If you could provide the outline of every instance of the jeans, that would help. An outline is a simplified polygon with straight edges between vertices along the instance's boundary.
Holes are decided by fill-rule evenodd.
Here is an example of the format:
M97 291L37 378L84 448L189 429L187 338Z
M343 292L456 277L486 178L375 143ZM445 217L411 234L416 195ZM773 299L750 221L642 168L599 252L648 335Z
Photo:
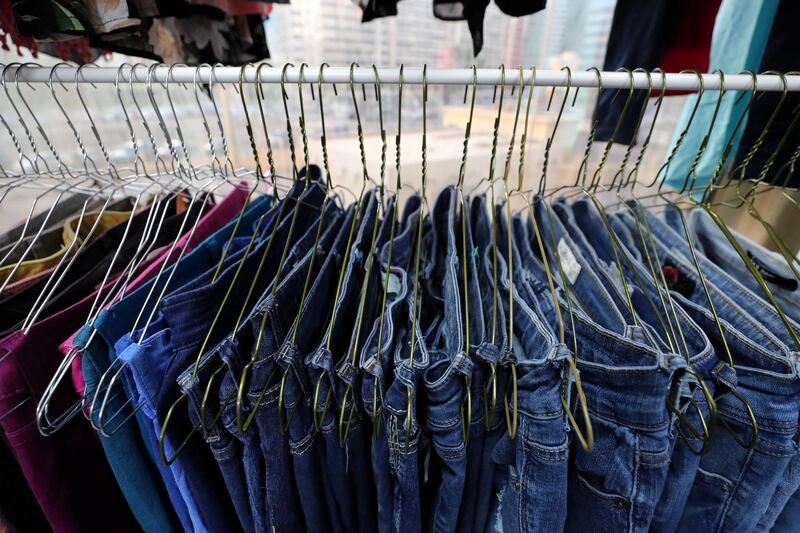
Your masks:
M235 403L241 374L244 366L236 340L223 339L218 348L220 355L225 363L226 368L219 387L219 405L222 410L221 423L230 436L238 441L241 448L241 457L246 485L246 494L252 515L253 528L257 533L269 531L270 525L268 518L265 484L266 470L264 457L261 451L258 433L251 428L243 433L238 430ZM243 402L242 416L246 420L250 413L249 399L245 397Z
M736 366L736 390L750 404L759 428L759 436L754 450L749 450L738 445L728 431L720 430L715 433L708 453L701 458L697 479L692 488L679 528L683 530L697 524L704 524L712 530L751 531L764 515L773 516L780 511L776 506L781 503L777 497L770 508L770 499L780 483L788 487L798 483L794 470L787 467L798 452L794 437L800 408L800 381L797 376L796 353L789 349L791 341L772 307L742 286L727 273L702 256L697 255ZM663 261L667 261L682 282L676 287L684 293L674 296L697 322L713 335L717 327L693 265L687 243L657 217L647 212L648 219ZM745 406L729 392L716 399L719 413L745 442L750 441L751 429ZM671 247L664 246L663 241L672 243ZM717 334L716 344L722 343Z
M746 266L742 259L712 219L701 209L694 209L686 219L694 244L700 252L743 285L760 297L766 299L766 295ZM734 236L761 274L785 314L800 324L800 285L782 255L766 249L734 231ZM679 235L684 235L683 225L675 211L671 209L665 211L664 217Z
M796 528L797 522L800 518L800 493L795 492L786 503L783 509L772 527L771 531L775 533L788 533L794 531Z
M567 421L561 398L569 398L572 377L566 373L565 361L572 355L565 345L558 343L552 328L540 318L535 301L547 295L539 293L533 300L533 293L526 289L528 282L517 242L512 232L511 248L507 238L503 238L499 247L501 255L499 259L503 294L502 302L513 305L515 350L507 356L516 364L517 382L517 400L518 432L514 441L504 434L494 454L508 469L508 481L500 503L500 517L505 530L522 531L561 531L564 527L567 509L568 452L569 446ZM503 236L511 229L502 207L496 207L495 219ZM510 260L513 264L513 293L511 282L511 273L506 263ZM513 298L513 303L508 300L509 293Z
M249 253L229 254L219 275L213 280L213 272L207 272L161 300L156 319L147 331L153 332L139 344L132 344L120 352L120 357L126 364L125 372L132 376L143 410L152 421L152 433L158 438L161 432L160 422L166 417L166 411L178 396L172 386L180 372L197 356L206 336L211 347L233 328L237 316L236 312L220 313L214 329L209 332L209 327L226 293L228 307L235 301L241 305L250 289L258 295L273 277L279 258L276 247L269 247L266 240L259 240ZM196 529L215 530L230 522L235 516L223 482L207 465L214 461L197 440L191 440L170 466ZM298 206L306 215L299 217L300 224L289 239L289 221L284 217L275 228L274 237L282 243L300 239L314 210L314 201L320 202L323 194L315 189L315 195L306 197L305 203ZM173 416L164 439L167 456L173 456L189 430L190 422L187 417ZM256 277L260 260L269 249L267 271ZM127 335L122 340L122 344L131 339ZM136 332L133 338L139 338L142 333ZM255 280L255 286L251 287L251 280Z
M473 520L475 531L483 531L492 526L491 522L497 515L498 494L503 490L503 469L493 461L494 449L506 428L503 407L503 400L509 371L501 365L501 355L507 345L506 311L501 302L501 288L494 283L494 271L492 229L488 215L485 196L477 196L470 201L470 223L477 255L478 282L481 290L481 305L485 327L484 340L474 351L479 364L474 366L482 368L485 383L479 397L484 425L482 450L467 451L473 458L478 457L477 482Z
M393 240L384 244L380 254L381 282L386 284L386 309L379 311L371 331L367 337L361 355L360 366L362 370L361 397L364 409L371 419L373 426L373 433L371 441L371 462L377 502L377 519L378 531L382 533L394 531L394 483L390 470L389 442L387 438L388 428L383 410L386 392L392 377L391 367L402 322L402 314L409 290L407 272L413 253L413 244L416 237L421 202L419 196L413 196L407 203L407 214L402 221L398 221ZM387 219L394 215L389 211Z
M213 379L221 361L219 351L213 350L203 355L195 373L193 364L178 377L177 381L189 404L189 417L193 425L199 428L218 466L242 529L248 533L255 532L254 519L250 504L244 466L243 448L240 442L232 437L214 418L220 406L215 400L219 397L220 381ZM201 407L206 389L206 383L210 382L212 387L209 396L212 400L207 409L205 418L201 417Z
M339 226L340 218L338 214L334 217L330 217L326 220L315 249L311 250L281 283L274 295L276 306L285 317L296 317L287 328L285 336L281 328L272 327L284 340L274 356L278 371L283 377L283 405L277 408L282 411L286 426L274 431L288 431L289 446L294 476L306 526L309 531L330 531L333 527L329 512L331 495L324 482L321 443L314 426L311 408L313 389L304 365L304 358L316 345L320 337L325 314L317 309L318 294L313 290L308 294L302 308L300 298L307 280L320 278L321 266L328 252L338 253L346 228ZM330 248L338 242L339 248Z
M326 243L330 235L335 233L338 217L327 211L323 220L317 215L290 255L300 259L294 265L288 264L282 278L273 280L237 336L240 341L240 356L254 360L247 396L251 409L256 409L254 420L260 438L261 450L265 461L266 479L266 498L269 523L274 531L295 531L299 528L305 528L300 497L294 475L288 435L281 430L282 415L279 411L280 386L283 369L278 363L279 350L291 326L287 318L295 316L300 302L301 293L309 265L318 222L324 226L329 223L321 238L320 245ZM277 263L277 259L268 260L266 264ZM261 332L261 324L265 317L265 328ZM297 221L303 220L302 215Z
M430 459L426 489L430 494L425 498L430 504L428 529L436 532L455 531L464 488L467 459L465 435L467 420L462 408L466 398L466 387L472 372L472 361L465 350L464 325L461 300L463 286L455 232L455 225L458 220L456 188L448 187L438 197L432 213L433 231L433 274L428 280L431 287L441 287L441 291L426 291L434 296L428 307L438 307L443 313L440 332L443 341L438 349L430 349L430 365L423 378L426 404L424 415L424 427L432 442L435 455Z
M685 358L666 352L652 345L651 338L643 328L626 324L621 314L612 312L618 305L612 300L603 317L601 296L611 299L596 279L586 272L586 260L555 216L547 216L541 203L537 201L537 219L553 269L557 267L554 248L558 249L572 297L583 306L572 306L572 316L565 302L560 303L567 325L568 346L577 345L576 362L582 381L595 437L595 447L591 453L576 445L573 449L568 487L567 531L585 531L600 522L611 530L647 531L667 477L670 457L672 417L667 409L667 401L677 407L679 398L671 392L671 387L680 389L684 381ZM693 353L701 353L711 348L699 342ZM602 236L587 236L587 240L603 245ZM540 281L545 282L544 273L538 273ZM587 298L586 291L590 291L596 296ZM701 331L692 337L703 338ZM606 231L602 225L596 231Z

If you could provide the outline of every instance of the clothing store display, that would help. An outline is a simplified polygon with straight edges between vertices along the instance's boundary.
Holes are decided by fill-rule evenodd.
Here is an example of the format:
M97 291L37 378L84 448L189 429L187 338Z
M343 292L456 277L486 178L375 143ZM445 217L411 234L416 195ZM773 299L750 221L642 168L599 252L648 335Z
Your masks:
M552 66L480 68L319 66L255 64L268 56L265 19L279 6L260 0L0 0L0 45L56 52L79 61L108 50L160 61L138 73L124 60L116 67L6 65L0 127L8 136L0 174L0 533L166 532L209 533L679 533L795 533L800 515L800 260L790 228L758 210L773 202L800 218L795 167L800 154L799 74L743 74L757 67L790 71L796 37L787 35L800 9L786 0L581 1L548 13L536 27L564 42L517 51L527 24L511 24L502 56L545 55ZM492 0L432 0L432 17L467 22L475 56L484 46L484 17L529 15L550 7L540 0ZM565 35L585 13L605 12L612 25L603 69L555 68L597 35ZM652 122L677 127L635 147L643 117L654 112L646 84L663 72L664 84L651 97L687 94L684 112ZM399 0L329 1L323 13L371 20L398 15ZM293 30L329 32L345 23L310 18ZM598 90L593 114L577 106L577 95ZM737 165L745 182L723 183L721 173ZM468 123L455 130L463 91ZM22 95L37 88L48 98L29 101ZM691 76L668 71L697 69L700 90Z
M124 216L128 237L96 248L117 226L76 254L75 262L91 257L98 273L112 270L105 287L127 278L126 289L85 320L99 293L95 285L75 279L81 291L46 310L28 330L18 330L0 340L2 429L25 478L38 504L54 531L91 531L99 516L123 530L364 531L587 531L599 520L611 531L749 531L788 521L800 483L795 435L800 411L800 386L792 337L726 239L702 209L646 208L632 200L602 214L589 198L532 198L532 207L511 215L482 194L463 196L450 185L424 210L420 195L412 194L399 211L394 199L368 189L354 206L330 202L315 166L282 197L250 196L245 182L214 205L200 197L191 202L166 199ZM82 396L91 425L79 417L47 438L37 433L34 409L58 363L74 351L71 387L60 387L51 399L51 416ZM774 254L741 239L796 329L799 288ZM569 418L584 397L593 431L593 448L587 451L571 433ZM733 437L748 441L751 429L742 402L752 407L759 434L752 452ZM142 254L134 272L124 272L143 237L157 253ZM712 414L725 421L706 437L685 425L710 424ZM166 214L156 234L144 234L148 214ZM715 404L712 410L696 381L702 379ZM671 312L653 304L671 298ZM487 397L494 381L496 401Z

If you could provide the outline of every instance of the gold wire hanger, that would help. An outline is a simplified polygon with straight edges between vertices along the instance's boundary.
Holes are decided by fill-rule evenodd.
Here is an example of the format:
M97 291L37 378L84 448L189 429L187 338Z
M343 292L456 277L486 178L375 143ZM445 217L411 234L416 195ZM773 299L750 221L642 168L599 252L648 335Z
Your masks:
M422 74L422 111L423 121L421 151L421 198L420 213L417 223L417 236L415 245L414 268L414 290L412 304L412 315L409 362L411 371L414 371L416 345L418 341L417 334L419 323L421 304L421 297L419 289L419 273L422 250L422 242L425 214L425 210L429 210L427 203L427 104L428 93L427 72L427 64L423 64ZM404 428L406 436L404 448L407 452L409 446L412 428L412 414L414 403L413 392L411 386L407 384L407 407Z
M467 222L469 210L463 187L465 175L469 141L472 127L477 86L477 69L474 63L472 67L473 75L472 92L470 102L470 109L464 135L462 156L457 185L461 215L461 244L462 280L464 299L464 352L467 358L471 358L471 329L469 288L468 277L469 273L468 256L470 252L467 248ZM469 434L472 422L472 408L471 385L470 377L465 376L466 391L465 398L460 407L460 414L462 421L462 440L467 446L469 439ZM494 395L492 409L496 404L496 382L492 379ZM496 374L496 364L491 362L492 376ZM466 105L468 86L465 86L464 99ZM488 396L488 390L484 388L484 396ZM487 398L483 398L486 405Z
M778 104L765 125L760 136L754 144L747 156L747 161L742 167L736 189L737 196L747 207L748 214L759 222L765 230L776 248L783 257L796 279L800 281L800 274L795 266L798 260L772 225L764 219L755 206L755 200L759 186L765 179L767 174L773 165L783 147L790 137L800 117L800 105L795 109L793 118L781 139L754 181L752 188L749 193L742 195L740 188L745 176L746 168L765 140L768 131L784 104L788 93L788 86L786 78L782 73L768 71L767 73L780 76L783 84L783 93Z
M558 339L561 344L565 344L565 326L560 304L552 274L549 260L545 249L541 230L535 215L534 207L529 198L534 190L522 191L524 177L525 159L528 127L532 96L535 89L536 73L536 67L531 67L531 76L530 85L526 107L526 112L523 130L520 140L520 151L517 182L516 187L508 192L507 205L511 198L519 197L527 204L529 218L534 229L538 250L542 260L551 296L553 300L553 307L559 327ZM589 416L587 400L575 361L578 357L577 335L575 333L575 325L572 313L572 306L568 296L567 301L573 335L573 356L566 359L575 384L577 397L585 429L581 430L568 404L565 391L562 391L561 401L570 425L574 432L581 446L587 451L592 451L594 444L594 436L592 424ZM565 103L567 98L571 84L571 72L569 68L565 67L567 74L567 88L564 98ZM547 144L551 146L560 118L560 113ZM548 156L545 156L542 178L546 180ZM504 406L508 424L508 405L506 401ZM517 409L515 405L514 410L515 417ZM565 291L570 290L565 285ZM563 104L560 109L563 113ZM552 92L550 100L552 103Z
M655 256L655 264L660 264L649 224L644 220L644 232L634 209L622 199L620 192L622 182L616 188L615 193L619 201L631 214L635 223L637 232L642 244L646 265L657 290L660 304L670 330L665 331L672 350L681 345L684 349L684 355L688 366L684 371L694 377L704 396L709 408L712 423L707 423L698 403L690 396L687 401L695 410L703 429L698 430L689 420L687 415L679 409L674 407L672 402L668 402L668 410L675 415L677 419L685 424L694 437L703 441L702 450L696 450L689 444L689 440L680 425L676 424L676 428L692 453L704 453L718 420L716 403L702 377L692 369L689 350L676 308L662 270L655 267L651 255ZM619 170L606 190L614 190L617 177L624 175L626 164L639 131L652 91L652 77L649 71L644 70L648 80L648 90L638 117L633 136ZM661 71L662 78L662 89L656 105L656 112L647 137L638 157L636 166L632 172L638 172L638 166L643 159L658 115L665 90L665 74ZM633 200L640 206L639 200ZM647 242L651 243L652 249L648 246Z
M243 257L248 257L257 240L262 223L269 218L277 210L277 218L271 232L256 273L248 291L248 296L242 307L236 326L233 331L235 333L245 308L272 244L279 224L283 217L284 211L288 202L277 198L277 203L272 205L268 211L260 216L255 225L252 236L243 253ZM195 425L177 447L173 456L168 458L165 451L165 436L171 418L179 404L187 398L185 393L179 396L169 408L163 422L159 439L159 448L162 461L168 465L172 464L198 429ZM260 179L256 182L263 180L263 172L261 168L257 145L252 128L243 85L246 68L253 64L245 64L240 69L239 84L240 94L247 123L246 129L252 148L257 169L257 175ZM196 375L199 369L199 362L209 341L217 322L237 280L245 261L240 261L206 336L198 352L192 374ZM248 195L247 201L240 211L229 239L212 277L211 284L217 279L231 244L237 232L247 206L256 186ZM242 380L246 379L246 372L252 365L252 361L244 368ZM240 405L237 401L237 426L240 422ZM242 396L243 385L240 384L237 400ZM273 173L272 178L274 192L278 191ZM157 307L153 307L150 319L152 319ZM284 67L282 82L284 81L286 67ZM211 376L219 375L219 368ZM282 91L285 97L285 91L282 86ZM201 424L205 425L205 421L201 420ZM240 424L239 430L244 432Z
M761 288L770 304L774 307L781 320L784 324L788 333L798 348L800 348L800 337L791 322L787 317L761 274L727 225L713 208L710 202L710 194L705 194L703 199L699 201L689 198L692 204L704 210L718 227L740 257L748 270ZM745 158L747 164L753 156L767 134L763 130L757 142ZM742 202L746 203L745 199L740 193L739 188L741 184L741 179L737 187L737 194ZM754 86L753 95L756 91L756 79L753 73ZM745 167L740 173L740 177L744 176ZM785 92L787 89L785 79L783 78ZM765 127L769 126L773 117L772 116ZM730 148L726 147L725 156ZM751 96L750 104L754 100Z
M334 326L336 322L338 309L336 304L342 295L342 291L344 287L344 279L350 257L354 237L360 221L362 204L368 180L365 159L363 165L362 185L358 196L353 205L355 212L349 230L345 253L339 272L335 296L331 303L331 312L325 330L325 349L330 352ZM320 415L317 417L319 405L321 386L326 374L322 372L316 382L312 408L312 413L317 431L321 430L328 409L333 399L333 389L329 388L324 401ZM359 137L359 145L363 155L363 131L358 110L353 73L357 63L353 62L350 66L349 84L353 103L356 109L357 129ZM362 94L366 100L363 83L362 85Z
M662 270L653 268L652 253L656 264L661 263L647 217L642 215L645 208L636 195L632 195L632 200L636 206L636 210L626 202L617 194L620 204L625 206L633 217L651 274L657 285L660 281L684 344L685 342L673 300ZM689 365L685 371L694 378L706 400L711 418L710 424L707 425L698 404L690 397L687 402L695 409L706 434L706 428L710 428L710 435L714 432L717 422L722 422L723 426L741 447L753 448L757 440L758 429L754 414L747 400L734 390L730 392L742 402L749 416L753 429L751 441L747 444L739 438L732 428L724 419L719 417L715 401L701 376L700 377ZM725 337L724 330L710 294L707 283L696 254L691 236L680 209L666 194L661 194L663 200L677 209L684 224L684 229L695 267L711 311L715 320L729 365L734 368L733 360ZM694 436L700 438L699 433L688 421L683 412L673 409L670 403L670 409L689 429ZM680 425L676 425L676 429L683 437L692 453L704 453L710 439L705 440L701 450L695 450L690 444ZM724 92L724 76L721 72L721 81L720 100ZM664 72L660 71L662 78L662 96L666 85ZM640 153L637 164L632 173L638 172L638 164L645 155ZM650 129L651 134L657 117L657 112ZM686 348L687 364L692 365ZM650 87L652 82L648 74ZM657 269L660 276L654 274ZM724 160L728 155L722 155Z
M305 173L303 188L296 202L291 202L292 216L274 279L272 281L270 295L274 296L282 278L286 260L292 241L298 215L300 211L299 206L310 191L312 186L308 158L308 143L305 125L304 109L302 95L302 83L304 83L304 69L307 65L303 63L300 67L300 74L298 78L298 92L300 104L300 126L304 153ZM263 313L259 327L254 347L249 361L245 366L240 377L237 394L236 411L237 426L240 432L244 433L252 422L270 385L271 379L269 379L260 393L246 420L242 420L243 404L247 375L255 363L267 322L267 313ZM245 303L236 322L233 335L244 317L245 310L257 283L280 225L283 218L283 211L290 202L283 200L267 244L264 249L257 269L249 288ZM294 66L288 63L283 68L281 80L281 90L284 109L294 178L298 177L295 155L295 150L290 117L288 109L288 95L285 89L285 79L287 67Z
M399 216L397 207L393 211L388 244L388 253L386 262L387 266L381 299L381 308L379 321L377 347L379 351L383 345L384 324L387 307L388 290L390 279L394 240ZM403 74L403 63L399 68L398 105L397 132L395 139L395 166L396 174L395 199L399 199L402 187L400 159L401 153L402 107L402 92L404 83ZM379 416L382 412L382 406L378 407L378 387L373 385L372 420L377 421ZM381 424L379 421L373 423L373 432L375 438L379 437Z
M376 213L373 224L371 240L364 266L365 272L362 284L353 340L351 344L350 364L355 367L357 363L357 357L359 353L359 341L364 318L364 312L369 283L376 256L375 245L381 221L380 216ZM377 68L373 63L373 71L375 78L375 90L379 113L380 134L382 143L381 150L380 181L379 190L380 202L384 207L385 212L384 196L386 156L387 146L383 115L382 98L379 75ZM345 409L349 395L352 391L352 385L348 383L346 387L340 407L339 420L339 446L344 447L351 425L353 416L357 407L357 402L353 401L345 423ZM369 179L366 164L366 159L363 142L363 136L358 108L354 97L354 105L358 121L361 159L365 180Z
M657 279L650 265L661 301L666 320L644 286L644 282L634 268L630 258L623 251L616 235L609 222L607 213L595 193L601 181L602 168L607 159L609 148L608 144L595 174L590 189L582 188L581 192L590 199L601 219L608 235L615 261L632 316L636 325L639 325L639 319L632 302L630 290L622 268L621 258L626 262L637 286L640 288L642 296L646 299L661 327L666 337L671 353L677 353L681 345L676 337L675 330L663 299L662 292L658 287ZM690 399L698 413L703 427L702 431L693 426L686 415L673 407L672 402L667 401L667 408L687 425L694 436L705 442L710 439L711 433L697 404ZM630 100L633 94L633 71L627 70L630 81L630 88L628 99L615 127L612 140L619 128L623 117L627 111ZM685 358L689 359L688 347L676 317L676 325L680 332ZM704 387L704 395L713 402L709 390ZM688 368L687 372L695 376L702 382L693 370ZM650 83L652 79L648 76Z

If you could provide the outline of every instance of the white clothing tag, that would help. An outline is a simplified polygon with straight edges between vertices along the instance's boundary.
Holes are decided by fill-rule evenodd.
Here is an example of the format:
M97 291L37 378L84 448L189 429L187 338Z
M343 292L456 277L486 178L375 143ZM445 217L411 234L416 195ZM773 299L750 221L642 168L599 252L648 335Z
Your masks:
M570 248L567 244L564 239L559 240L557 248L562 267L565 275L570 284L574 284L581 270L581 266Z
M400 289L400 283L399 279L397 275L393 273L389 273L388 280L384 273L383 281L388 294L397 294Z

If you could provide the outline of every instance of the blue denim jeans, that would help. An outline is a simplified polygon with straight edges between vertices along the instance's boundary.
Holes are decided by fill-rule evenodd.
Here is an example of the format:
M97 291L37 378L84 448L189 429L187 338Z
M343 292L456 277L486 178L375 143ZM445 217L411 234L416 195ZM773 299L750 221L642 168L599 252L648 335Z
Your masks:
M797 524L800 519L800 492L795 492L788 500L785 504L780 514L775 520L774 524L770 530L775 533L790 533L796 530Z
M92 360L94 352L107 352L108 364L114 365L119 362L115 343L126 336L134 326L141 311L141 326L156 303L157 297L169 282L169 287L182 287L200 274L216 266L234 230L235 220L198 245L190 254L163 271L161 276L154 278L101 313L92 324L99 334L87 348L88 358L84 356L84 364ZM158 449L158 438L152 431L152 421L140 410L135 414L136 430L141 436L145 448L144 453L149 455L166 487L170 503L176 511L184 529L191 529L192 524L189 512L170 468L162 462ZM257 219L265 213L271 202L270 197L259 197L250 204L244 214L237 230L238 239L248 240ZM122 393L134 401L138 396L131 376L124 372L122 391L111 391L110 396L115 397ZM229 251L232 255L238 247L234 241ZM270 227L272 218L261 225ZM102 395L106 391L98 389L98 393ZM119 429L126 432L126 425Z
M471 374L468 378L469 387L468 406L471 417L468 421L469 427L464 487L458 520L457 531L471 532L477 525L475 521L475 513L480 491L480 477L486 427L484 396L486 358L484 354L489 345L486 335L483 301L484 295L480 282L479 265L482 266L481 256L475 253L476 247L472 228L469 201L465 198L461 198L461 215L455 227L456 237L460 249L462 237L466 238L464 250L459 259L466 270L466 291L463 297L465 310L465 341L470 342ZM463 287L463 278L460 278Z
M321 337L326 314L319 306L319 295L316 289L322 284L330 285L332 273L322 271L327 254L339 254L345 245L348 227L340 225L341 217L337 216L325 222L316 250L316 255L312 264L312 250L284 280L276 293L279 298L281 313L288 317L295 317L289 328L281 346L273 357L283 377L283 405L279 406L286 421L294 476L307 530L312 532L337 530L338 526L332 519L329 513L333 499L332 490L326 485L323 475L322 444L314 426L311 405L313 397L313 388L304 364L305 357L315 348ZM317 280L307 295L302 309L300 299L306 280Z
M771 307L706 258L697 254L736 367L735 389L752 407L759 429L759 436L754 451L741 447L727 431L718 430L710 443L709 452L701 458L697 476L679 526L681 530L700 524L717 531L726 530L751 531L763 516L770 517L780 512L781 498L770 499L778 486L790 487L800 482L788 466L797 453L795 438L800 402L800 381L797 376L796 353L789 348L791 340L776 313ZM650 212L646 212L662 261L677 272L680 283L675 290L675 298L713 338L716 344L721 345L716 322L709 308L686 243L670 228ZM745 406L730 393L724 393L717 398L718 413L746 443L752 434Z
M483 420L483 449L468 450L473 465L479 462L475 492L474 511L466 510L472 514L473 531L483 531L492 526L493 517L497 516L498 495L504 488L504 469L493 461L494 450L506 428L503 407L503 400L509 373L507 367L501 365L501 357L507 346L507 335L506 310L501 301L501 287L494 283L494 272L492 228L485 196L477 196L470 201L470 226L473 235L484 324L484 341L474 349L478 364L473 366L482 368L484 379L483 390L476 390L473 383L473 407L476 400L480 403L477 411ZM463 516L461 522L466 523L469 519Z
M394 379L388 387L384 401L383 413L389 452L389 469L394 483L392 529L397 532L418 531L423 530L423 504L421 500L422 466L425 444L420 428L420 422L417 416L418 395L420 387L419 382L429 363L428 353L423 334L417 323L410 323L400 336L401 343L395 353ZM413 363L410 356L411 342L409 331L412 327L416 329ZM409 318L413 316L412 296L405 301L408 305Z
M233 328L237 312L221 313L214 329L209 332L209 325L217 313L224 296L228 294L227 306L232 306L232 302L243 302L250 288L250 280L255 280L254 293L260 294L273 276L277 266L278 258L266 262L267 271L256 277L259 261L268 249L266 240L258 240L252 250L229 255L219 275L213 280L213 272L207 272L162 299L155 320L147 331L152 333L139 344L128 345L127 353L120 350L120 357L126 364L126 372L131 375L141 398L142 409L152 420L153 432L157 438L161 431L160 422L165 418L167 409L178 396L174 384L180 372L196 357L207 334L212 347ZM236 519L230 503L231 513L222 502L230 502L220 476L213 476L214 469L208 467L209 450L196 439L192 439L183 451L170 466L186 503L195 528L202 530L215 530ZM174 417L165 434L165 449L168 457L173 455L191 427L189 417ZM292 236L299 240L310 223L315 200L319 206L323 193L315 188L314 193L305 197L305 204L298 204L304 215ZM285 217L277 224L275 236L282 244L289 239L289 223ZM132 337L138 339L141 333L136 331ZM128 335L121 340L131 342ZM237 283L232 282L238 271Z
M198 427L218 466L242 529L248 533L255 532L253 511L251 510L248 485L246 480L243 448L240 442L232 437L221 424L215 422L214 418L220 407L218 401L220 380L211 380L215 370L220 368L221 357L218 350L212 350L202 356L196 373L193 365L188 368L178 377L177 381L183 393L187 395L189 418L194 426ZM206 384L210 382L212 386L209 396L212 400L207 409L205 419L201 418L201 407L206 389Z
M358 391L355 384L356 370L352 362L354 352L353 334L359 308L360 292L365 282L365 260L372 255L371 245L375 223L379 223L375 191L369 191L360 205L359 216L348 223L346 232L354 231L346 264L343 259L333 266L332 278L341 282L341 291L336 295L334 286L328 286L330 296L324 300L333 303L333 309L324 322L326 329L317 345L304 359L316 402L316 415L321 422L324 448L326 477L331 483L337 514L345 530L363 529L370 530L376 528L375 493L369 462L368 441L369 429L363 430L364 422L359 409L354 408L353 401ZM341 408L345 411L350 428L345 443L340 443L339 418ZM377 279L377 267L371 279ZM368 333L365 325L362 340ZM349 391L345 404L345 390Z
M504 302L509 302L508 295L512 294L514 307L513 320L515 350L506 356L516 365L518 433L513 441L508 434L504 434L494 452L496 460L507 467L507 482L500 501L497 522L503 524L503 530L516 531L563 531L567 513L568 455L569 446L567 418L562 403L562 396L569 399L571 378L565 371L565 360L572 356L566 346L557 342L554 332L538 315L535 307L530 306L524 295L527 281L522 268L521 258L514 241L510 249L505 237L500 246L501 255L499 259ZM509 227L502 209L498 208L495 213L499 228L506 236ZM512 258L514 268L512 293L511 274L507 265L507 258Z
M143 437L139 425L148 422L138 411L134 416L135 420L124 424L119 424L131 411L128 401L129 396L123 386L120 390L112 391L106 408L109 413L121 413L116 421L109 422L111 437L100 436L109 463L135 514L143 529L175 531L180 529L183 523L191 525L187 510L173 481L168 485L169 479L162 480L162 474L158 466L161 462L157 457L157 453ZM109 346L99 332L94 333L94 340L88 342L96 328L85 325L74 339L75 347L83 347L82 364L86 387L86 397L92 399L97 391L101 377L109 368L116 354L112 349L109 354ZM93 421L97 422L97 412L92 412Z
M472 373L472 361L466 353L461 295L464 291L455 227L459 218L456 188L448 187L438 197L432 212L432 239L430 271L427 277L427 307L443 317L438 332L441 342L433 344L429 352L430 365L423 378L425 402L426 407L423 414L425 432L431 439L434 452L428 465L425 487L426 499L431 508L426 511L428 519L427 529L438 532L455 531L464 488L467 460L467 454L464 433L468 421L462 408L466 398L466 388Z
M694 209L687 218L687 223L694 244L700 252L743 285L760 297L766 299L763 291L739 255L718 227L706 212L701 209ZM800 323L800 284L787 264L783 256L751 241L735 231L732 234L759 271L784 312L795 321ZM674 209L665 209L664 219L678 234L685 235L683 223Z
M371 445L371 463L377 503L377 530L382 533L394 531L394 482L390 469L389 446L387 436L388 428L383 410L386 390L393 376L392 366L400 329L404 323L404 310L409 291L407 271L414 252L413 245L417 236L417 224L420 213L421 200L419 196L412 196L407 203L406 214L398 222L393 241L385 243L380 253L381 283L385 283L387 292L385 312L379 309L372 330L367 337L361 355L360 366L362 370L361 399L365 412L370 416L373 426Z
M219 391L219 404L222 410L221 417L221 422L224 428L241 445L241 453L248 498L253 519L254 530L259 533L271 530L268 517L267 502L264 480L266 476L266 467L264 457L261 452L260 441L257 431L251 428L243 433L238 430L235 400L239 385L239 379L243 371L244 365L236 339L232 340L225 338L218 347L219 352L226 366L225 373L221 380ZM241 415L246 419L250 413L250 406L249 399L245 396Z
M567 531L584 531L601 522L612 530L647 531L667 477L671 450L672 417L667 408L668 401L678 408L679 396L672 393L673 388L683 388L685 359L653 346L651 336L640 327L627 324L616 303L592 274L583 255L554 215L548 217L541 204L537 201L537 217L552 269L557 269L554 249L558 249L563 263L569 265L565 274L571 295L580 305L572 305L572 317L565 301L560 304L567 324L568 345L577 344L575 358L581 377L595 435L595 447L591 453L576 445L573 450L568 487ZM607 297L611 303L610 308L602 304ZM538 273L540 281L544 283L543 273Z

